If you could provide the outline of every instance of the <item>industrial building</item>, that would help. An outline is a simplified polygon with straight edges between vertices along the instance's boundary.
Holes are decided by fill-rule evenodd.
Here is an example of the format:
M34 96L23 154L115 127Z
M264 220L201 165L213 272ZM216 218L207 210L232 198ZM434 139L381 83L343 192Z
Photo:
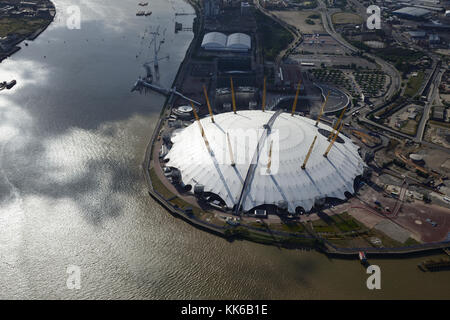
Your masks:
M221 1L219 0L205 0L203 5L204 15L207 17L212 17L216 16L220 14L221 5Z
M241 15L249 15L251 14L251 10L252 6L247 2L242 2L241 5Z
M431 11L426 9L414 7L405 7L403 8L402 8L392 12L393 14L403 18L408 19L419 20L424 19L429 15L430 15Z
M421 31L417 30L419 31L409 31L408 33L411 39L414 40L421 40L426 38L427 33L425 31Z
M333 139L328 140L333 129L326 125L305 117L272 111L252 110L214 114L214 123L210 117L206 117L173 134L171 138L173 145L165 158L166 166L176 168L185 187L197 194L206 193L221 203L229 210L238 208L246 212L252 212L257 209L277 208L286 212L304 212L330 198L345 200L349 195L354 193L354 179L363 174L365 165L358 152L358 147L347 137L339 133L333 134Z
M243 52L247 52L251 50L251 37L243 33L233 33L228 36L220 32L210 32L205 34L202 42L201 47L206 50L217 51L226 51Z

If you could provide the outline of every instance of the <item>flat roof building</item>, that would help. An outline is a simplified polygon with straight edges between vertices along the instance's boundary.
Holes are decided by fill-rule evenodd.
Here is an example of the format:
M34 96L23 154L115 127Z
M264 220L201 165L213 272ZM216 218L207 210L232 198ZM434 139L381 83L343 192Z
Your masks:
M426 35L427 35L425 31L412 31L408 32L409 36L413 39L425 39Z
M405 7L403 8L402 8L392 12L394 14L400 17L408 19L423 19L432 12L426 9L414 7Z

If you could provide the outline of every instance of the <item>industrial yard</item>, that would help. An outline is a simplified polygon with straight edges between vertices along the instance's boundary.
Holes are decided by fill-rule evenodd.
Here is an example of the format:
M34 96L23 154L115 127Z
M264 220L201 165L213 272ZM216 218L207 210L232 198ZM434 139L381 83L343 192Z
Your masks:
M52 2L47 0L25 1L14 0L12 1L0 1L0 61L21 49L17 45L26 39L31 40L35 39L41 32L45 30L52 21L56 13L55 8Z

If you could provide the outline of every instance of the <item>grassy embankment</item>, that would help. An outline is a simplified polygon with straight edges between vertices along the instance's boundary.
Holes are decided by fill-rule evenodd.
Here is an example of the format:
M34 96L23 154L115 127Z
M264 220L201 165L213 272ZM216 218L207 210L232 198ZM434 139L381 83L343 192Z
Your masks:
M422 84L424 80L425 75L424 72L420 71L417 76L413 77L410 78L408 82L404 92L404 96L411 97L413 97L418 94L418 91Z
M0 37L5 37L10 34L17 34L25 36L30 35L41 28L46 27L50 22L50 20L43 19L29 18L0 18Z
M244 239L264 244L272 244L288 247L296 247L323 248L323 241L319 238L324 238L338 246L353 246L357 243L361 243L368 247L372 246L369 240L370 237L376 237L382 240L383 246L390 247L408 245L416 242L409 239L404 244L398 243L380 232L373 229L369 230L346 212L331 216L326 216L310 223L292 222L271 225L256 223L250 223L248 224L258 230L250 230L244 226L230 227L224 232L227 236L239 239ZM203 220L209 218L211 222L223 226L225 225L223 221L214 219L212 214L190 204L181 199L176 197L171 191L167 189L157 176L153 168L150 172L153 188L172 204L182 209L192 207L195 217ZM281 231L294 234L293 236L283 236L276 233L277 231ZM301 236L311 236L312 234L318 238L302 238ZM355 243L355 239L360 241ZM296 238L295 234L300 236Z
M258 31L257 31L259 38L261 41L265 59L269 61L274 61L279 53L288 47L290 43L294 40L294 36L290 32L273 20L266 16L257 10L256 14L256 18Z
M337 12L339 13L334 13L332 16L332 20L333 24L361 24L363 21L362 17L356 14L347 12Z
M170 199L170 203L175 206L183 210L187 208L192 208L193 212L196 217L199 217L203 214L201 209L190 204L177 197L161 182L159 178L156 174L154 169L152 168L149 172L153 187L156 191L166 199Z

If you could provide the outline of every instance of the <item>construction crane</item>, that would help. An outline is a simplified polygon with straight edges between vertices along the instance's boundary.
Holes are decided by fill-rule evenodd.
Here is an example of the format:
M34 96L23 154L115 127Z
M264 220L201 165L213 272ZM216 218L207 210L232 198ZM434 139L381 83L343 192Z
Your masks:
M170 55L169 54L165 56L157 59L157 61L161 61L166 59L168 60L170 59ZM148 64L155 63L155 61L153 60L150 61L145 63Z
M158 55L161 48L161 44L165 42L165 40L164 39L158 42L158 36L160 36L159 30L160 28L160 26L158 26L155 32L150 32L148 33L153 35L153 38L151 42L149 48L153 42L154 50L154 58L152 62L153 62L156 75L159 77L159 71L158 73L159 67L159 61L162 60L158 58ZM166 30L164 30L163 33L164 35Z

